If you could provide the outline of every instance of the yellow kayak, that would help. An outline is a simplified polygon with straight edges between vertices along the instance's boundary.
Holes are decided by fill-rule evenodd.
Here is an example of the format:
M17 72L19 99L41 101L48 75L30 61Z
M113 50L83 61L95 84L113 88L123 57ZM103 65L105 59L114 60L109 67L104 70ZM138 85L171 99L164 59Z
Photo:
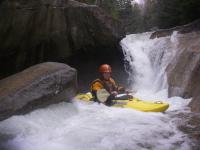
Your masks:
M146 101L140 100L137 98L132 98L134 99L124 100L112 100L114 101L114 105L112 105L112 107L129 108L145 112L163 112L167 110L169 106L169 104L168 103L164 103L159 101L155 102L151 101ZM87 101L91 101L92 97L92 94L91 93L87 93L85 94L78 94L75 98L79 100Z

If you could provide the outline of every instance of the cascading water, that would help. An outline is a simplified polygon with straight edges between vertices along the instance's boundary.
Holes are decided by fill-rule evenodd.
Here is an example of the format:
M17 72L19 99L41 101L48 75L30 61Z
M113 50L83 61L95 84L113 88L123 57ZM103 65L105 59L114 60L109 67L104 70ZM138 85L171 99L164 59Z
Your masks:
M130 67L130 78L133 82L132 88L137 90L137 96L146 99L152 99L164 100L170 103L170 108L164 113L148 113L136 111L137 110L108 107L102 104L92 103L87 103L74 100L73 104L64 102L56 105L52 105L47 108L34 111L29 114L22 116L14 116L4 121L0 122L0 135L4 138L0 138L0 149L17 150L42 150L46 149L51 150L126 150L149 149L158 150L162 149L167 150L176 149L187 150L191 148L191 142L188 137L177 128L178 124L182 121L175 116L180 113L189 111L186 106L189 101L178 97L167 98L167 87L164 70L168 63L175 53L175 48L178 41L176 41L176 33L171 37L162 38L151 40L149 39L150 33L144 33L146 34L128 35L121 43L123 47L126 60L129 61ZM168 44L169 42L173 43L169 48Z
M171 36L155 39L150 39L150 37L151 33L145 33L141 34L129 35L121 41L121 45L123 49L125 60L129 62L129 66L124 66L126 67L129 74L129 82L130 80L132 87L130 87L138 92L137 97L140 92L143 96L145 94L143 93L151 94L155 95L156 92L159 92L165 89L167 89L167 81L165 73L165 70L167 66L172 59L175 55L177 50L176 47L178 43L177 36L177 32L174 32ZM166 96L167 94L167 90L165 90Z

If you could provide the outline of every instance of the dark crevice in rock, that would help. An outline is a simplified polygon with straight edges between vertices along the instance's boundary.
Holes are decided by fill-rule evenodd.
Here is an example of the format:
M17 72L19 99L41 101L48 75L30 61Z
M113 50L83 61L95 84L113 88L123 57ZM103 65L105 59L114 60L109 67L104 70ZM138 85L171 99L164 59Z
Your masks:
M122 52L121 47L117 47L108 49L107 47L102 47L97 50L97 51L83 52L76 55L68 60L64 60L62 61L77 69L78 75L78 83L80 92L88 92L90 89L90 83L95 79L99 77L99 74L98 69L101 64L105 64L106 63L111 65L113 72L112 74L117 83L121 85L128 86L127 80L128 76L128 75L125 70L124 65L124 57Z

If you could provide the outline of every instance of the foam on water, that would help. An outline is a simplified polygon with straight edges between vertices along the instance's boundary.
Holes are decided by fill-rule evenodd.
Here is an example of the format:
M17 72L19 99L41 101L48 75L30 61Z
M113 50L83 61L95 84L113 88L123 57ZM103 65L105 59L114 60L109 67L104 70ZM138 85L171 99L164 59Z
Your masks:
M16 116L4 121L0 125L0 129L1 133L14 135L14 138L5 143L4 148L16 150L42 150L46 149L51 150L96 150L109 149L113 150L151 149L167 149L188 149L189 143L188 139L177 128L173 118L172 119L167 113L172 111L170 109L166 114L160 113L149 113L141 112L130 109L125 109L108 107L94 103L89 104L84 102L75 102L71 104L65 102L55 105L53 105L45 109L37 110L29 114L22 116ZM176 103L176 98L171 102L178 104L182 108L183 108L182 104Z
M167 98L167 84L164 70L171 58L174 54L175 50L168 46L167 42L173 42L177 43L176 34L173 34L174 37L169 37L151 40L149 38L150 33L144 33L146 34L130 35L123 39L121 43L123 47L126 60L129 62L130 66L129 71L132 88L137 91L135 96L144 100L161 100L170 103L170 108L164 113L147 113L138 111L131 109L127 109L108 107L102 104L81 102L74 100L73 103L68 103L64 102L56 105L52 105L47 108L34 111L29 114L22 116L14 116L0 123L0 135L11 135L12 137L0 147L11 150L97 150L143 150L148 149L159 150L161 149L166 150L177 149L186 150L190 149L191 142L187 136L178 129L177 125L177 121L181 121L176 116L176 114L189 111L187 107L189 100L178 97Z

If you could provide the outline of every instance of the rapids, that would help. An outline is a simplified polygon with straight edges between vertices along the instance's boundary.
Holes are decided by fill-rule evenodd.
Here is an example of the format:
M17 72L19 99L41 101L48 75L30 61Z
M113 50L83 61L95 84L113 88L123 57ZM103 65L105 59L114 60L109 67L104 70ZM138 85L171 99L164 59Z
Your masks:
M178 125L183 121L177 117L177 114L191 112L187 106L190 100L177 97L167 98L167 84L165 72L167 65L176 52L176 43L178 42L176 39L177 33L175 32L172 36L156 39L149 39L150 33L131 35L127 35L121 42L126 61L128 62L127 70L129 73L130 88L138 92L135 96L145 100L160 100L170 103L170 108L164 113L147 113L129 109L116 108L108 107L102 104L81 102L74 99L72 103L68 103L64 102L59 104L55 104L43 109L36 110L28 114L21 116L14 116L4 121L0 122L0 134L2 137L6 137L1 144L0 149L17 150L97 150L143 150L147 149L158 150L162 149L167 150L175 149L186 150L191 149L192 142L186 134L179 130ZM174 47L170 47L166 44L170 42L174 43Z

